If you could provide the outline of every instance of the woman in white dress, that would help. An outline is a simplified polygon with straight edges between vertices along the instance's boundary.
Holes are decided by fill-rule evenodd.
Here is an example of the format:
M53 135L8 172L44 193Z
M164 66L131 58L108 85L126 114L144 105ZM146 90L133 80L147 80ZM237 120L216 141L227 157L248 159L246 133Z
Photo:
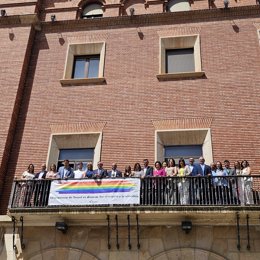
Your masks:
M177 171L178 169L175 164L175 160L172 158L168 160L166 168L165 168L167 176L170 177L175 176L177 175Z
M233 176L237 176L236 178L232 179L232 183L233 195L237 204L240 204L242 200L244 205L244 202L242 194L243 194L242 187L242 180L241 173L242 175L241 168L241 163L239 161L235 161L234 163L234 167L232 173Z
M31 182L34 178L35 177L34 170L34 165L30 163L26 171L24 171L21 177L22 180L26 180L24 182L20 182L20 186L18 191L17 194L18 203L18 207L28 207L32 206L33 198L33 189L34 191L33 183Z
M51 164L50 168L46 175L46 179L56 179L57 177L57 173L56 166L55 164Z
M171 205L176 205L177 203L177 192L176 194L177 189L177 185L176 178L171 178L177 176L178 167L176 166L175 161L173 158L169 158L167 162L167 166L165 169L167 177L171 177L169 178L167 178L167 192L166 196L168 197L168 203ZM167 199L166 200L167 202Z
M142 178L142 180L145 176L144 172L141 168L141 167L140 163L135 163L133 173L132 171L132 176L130 177Z
M241 163L241 174L244 176L248 176L246 177L242 177L241 180L242 191L241 198L241 205L248 205L253 204L253 200L252 185L253 180L251 176L251 169L247 160L243 160Z
M34 166L33 164L29 164L29 165L26 171L24 171L22 175L22 179L29 180L35 179L33 178L35 177L34 170Z

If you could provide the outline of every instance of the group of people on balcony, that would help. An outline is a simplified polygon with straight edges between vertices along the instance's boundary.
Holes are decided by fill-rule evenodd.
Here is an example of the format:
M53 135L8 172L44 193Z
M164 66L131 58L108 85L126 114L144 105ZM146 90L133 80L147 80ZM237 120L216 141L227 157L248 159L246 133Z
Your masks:
M220 161L211 164L211 170L213 178L213 184L215 188L218 192L218 194L221 194L221 188L224 192L224 194L229 194L227 189L231 189L231 196L238 199L241 205L249 204L253 204L253 194L252 192L253 180L251 176L251 169L247 160L243 160L242 162L236 161L232 170L230 167L230 163L227 159L224 162L224 168ZM228 180L225 176L246 176L236 179L229 178ZM219 200L223 200L223 198L218 198Z
M55 164L51 164L49 171L46 171L46 164L42 164L41 171L34 175L34 165L32 164L29 165L27 170L22 174L22 179L30 180L37 179L76 179L87 178L91 179L96 178L100 179L103 178L107 178L138 177L143 178L147 176L153 176L153 167L149 166L149 162L146 158L144 161L144 167L142 170L140 163L136 163L134 166L134 171L132 171L131 166L126 166L124 173L117 169L117 164L113 163L110 172L103 168L103 164L100 160L97 165L97 169L93 170L93 166L92 162L88 162L86 171L83 168L83 163L79 162L77 165L77 170L74 170L70 165L69 160L64 160L63 165L65 166L61 166L57 172Z
M150 166L148 159L143 159L143 168L139 163L135 163L133 170L130 165L126 166L123 173L117 169L117 164L113 163L110 171L105 170L101 161L97 164L97 169L93 170L93 164L88 162L86 171L83 168L83 163L79 162L75 171L70 165L69 160L64 160L64 165L57 170L55 164L51 165L49 171L46 171L46 165L42 164L40 172L34 174L34 165L30 164L27 170L22 175L22 179L30 180L53 179L76 179L87 178L91 179L114 178L124 178L135 177L147 180L147 177L167 177L158 184L156 180L151 181L152 188L147 186L146 190L153 193L152 200L149 196L147 200L155 204L158 202L158 198L161 197L161 202L165 200L165 193L168 199L167 204L182 204L180 205L195 204L199 200L203 204L210 201L211 204L229 204L232 200L241 205L253 203L251 170L248 162L245 160L241 162L237 161L234 164L234 168L231 168L228 160L224 160L224 168L219 160L209 166L205 164L205 159L201 156L197 165L192 157L187 165L182 157L176 166L175 160L171 158L165 162L155 161L154 168ZM210 178L186 178L189 176L196 177L203 176L207 176ZM230 178L230 176L239 176L244 174L244 178ZM175 178L166 178L168 177L177 177Z

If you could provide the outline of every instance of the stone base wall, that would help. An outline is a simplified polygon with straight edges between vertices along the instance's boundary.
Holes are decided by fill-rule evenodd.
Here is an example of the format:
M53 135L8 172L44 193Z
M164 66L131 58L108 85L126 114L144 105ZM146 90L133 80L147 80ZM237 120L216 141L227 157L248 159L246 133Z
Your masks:
M109 259L114 260L135 260L154 259L158 260L171 259L197 259L201 260L208 259L228 259L232 260L241 259L260 259L260 228L257 226L250 226L249 231L249 240L250 250L247 249L248 243L246 226L240 226L241 247L240 252L237 248L238 240L236 226L204 226L194 226L189 233L185 233L180 226L140 226L140 250L137 249L137 238L136 227L132 226L130 230L130 239L131 249L129 249L128 238L128 230L127 226L119 226L118 233L118 237L119 249L117 249L116 228L112 226L110 239L111 249L108 251L108 236L107 227L69 226L67 233L64 234L53 227L24 227L24 237L25 249L21 250L19 235L16 235L16 242L18 250L16 255L12 250L12 228L5 229L5 243L1 243L0 254L0 259L11 259L46 260L54 259L71 260L96 259L105 260Z

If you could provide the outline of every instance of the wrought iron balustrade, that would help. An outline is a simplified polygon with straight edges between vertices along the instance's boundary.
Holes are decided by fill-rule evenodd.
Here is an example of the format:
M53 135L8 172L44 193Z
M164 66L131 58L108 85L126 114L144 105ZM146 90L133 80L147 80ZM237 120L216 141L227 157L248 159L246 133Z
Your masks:
M148 177L140 180L140 204L134 205L135 207L142 206L183 206L181 205L191 206L195 205L200 206L206 206L222 205L229 206L260 205L260 175L252 175L250 176L217 176L219 177L207 176L203 177L201 176L193 177L189 176L183 177ZM55 180L14 180L12 192L9 205L9 209L24 208L53 208L53 206L48 206L51 183ZM95 205L86 204L85 207L95 207ZM110 205L101 205L104 206L112 206Z

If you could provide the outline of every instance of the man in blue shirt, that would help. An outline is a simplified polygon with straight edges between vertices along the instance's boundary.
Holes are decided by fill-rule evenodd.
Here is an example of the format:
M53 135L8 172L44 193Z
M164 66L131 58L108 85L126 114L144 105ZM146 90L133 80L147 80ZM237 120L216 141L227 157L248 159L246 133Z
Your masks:
M69 160L67 159L65 160L64 161L64 166L63 166L59 168L57 177L63 179L74 178L74 173L73 168L71 168L69 164Z

